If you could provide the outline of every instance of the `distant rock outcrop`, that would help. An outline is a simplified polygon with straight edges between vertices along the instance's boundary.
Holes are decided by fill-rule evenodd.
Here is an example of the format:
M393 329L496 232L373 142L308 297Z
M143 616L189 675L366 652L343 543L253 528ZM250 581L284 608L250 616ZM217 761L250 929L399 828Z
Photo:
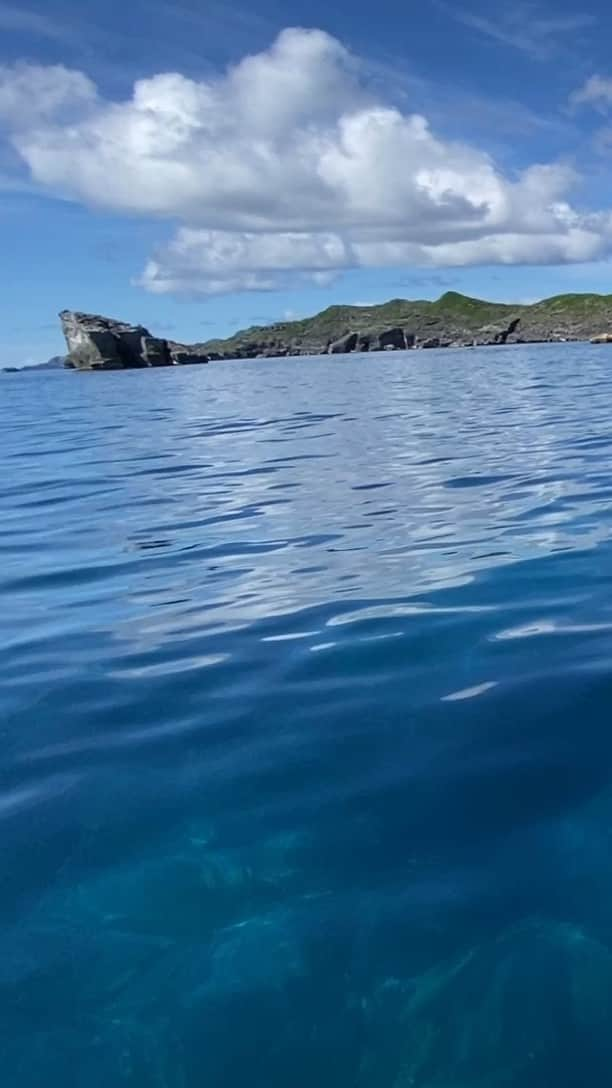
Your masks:
M346 354L354 351L361 352L372 352L396 350L406 350L414 347L416 340L414 333L408 332L400 327L384 329L367 329L361 332L351 331L329 344L327 350L328 354Z
M66 356L54 356L44 363L36 364L26 369L30 372L44 370L42 371L53 370L51 371L62 370L66 365Z
M352 332L328 345L328 354L346 354L352 352L357 345L358 337L357 333Z
M415 345L415 334L407 331L400 327L385 329L367 329L359 335L358 344L358 350L363 352L376 351L401 350L412 349Z
M478 330L478 342L483 345L506 344L510 337L518 335L518 331L520 327L521 321L520 317L515 317L506 325L495 325L485 326Z
M169 366L187 363L207 363L207 355L196 350L155 337L143 326L129 324L100 316L64 310L59 316L68 347L66 366L81 370L115 370Z

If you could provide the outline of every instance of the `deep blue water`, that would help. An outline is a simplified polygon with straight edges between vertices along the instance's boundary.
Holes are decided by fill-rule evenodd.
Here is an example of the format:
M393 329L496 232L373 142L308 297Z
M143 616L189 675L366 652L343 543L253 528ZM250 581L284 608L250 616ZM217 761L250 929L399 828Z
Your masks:
M602 1086L612 1079L612 349L564 345L323 360L258 361L152 373L3 375L0 385L0 699L2 751L0 801L0 1070L6 1088L457 1088Z

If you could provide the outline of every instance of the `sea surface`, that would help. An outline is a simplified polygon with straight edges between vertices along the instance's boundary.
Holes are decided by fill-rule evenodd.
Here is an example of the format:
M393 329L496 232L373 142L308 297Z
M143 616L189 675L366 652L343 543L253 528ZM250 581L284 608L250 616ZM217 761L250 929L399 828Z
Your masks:
M582 345L544 346L230 363L159 372L5 374L0 380L0 1071L6 1088L595 1088L612 1082L612 349Z

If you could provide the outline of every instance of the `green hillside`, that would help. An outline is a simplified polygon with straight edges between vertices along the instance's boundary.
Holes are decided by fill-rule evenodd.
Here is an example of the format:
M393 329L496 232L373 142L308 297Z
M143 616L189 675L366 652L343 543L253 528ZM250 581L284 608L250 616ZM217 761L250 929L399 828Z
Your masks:
M377 337L386 330L401 329L423 346L461 346L475 343L528 342L544 340L582 340L612 329L612 295L580 294L559 295L530 305L497 303L468 297L455 292L448 292L435 301L395 299L377 306L331 306L310 318L245 329L225 340L212 340L197 347L213 356L234 357L274 354L314 354L327 351L330 344L355 333L360 337Z

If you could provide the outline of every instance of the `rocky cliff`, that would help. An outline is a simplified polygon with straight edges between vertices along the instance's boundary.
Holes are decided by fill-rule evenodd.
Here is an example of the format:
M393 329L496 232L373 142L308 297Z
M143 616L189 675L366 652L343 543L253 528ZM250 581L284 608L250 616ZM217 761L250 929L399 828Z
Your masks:
M396 299L378 306L333 306L310 318L245 329L225 340L213 340L198 346L213 359L235 359L256 357L398 350L409 348L458 347L528 342L585 340L612 328L612 296L590 294L557 296L529 305L494 303L448 292L436 301Z
M200 350L155 337L143 326L129 324L100 316L70 311L62 311L60 318L68 349L65 365L70 368L84 370L114 370L208 363L207 355Z
M525 343L587 340L600 336L603 343L612 327L612 295L562 295L529 305L493 303L449 292L436 301L412 301L397 299L379 306L332 306L311 318L248 328L225 340L216 340L190 346L154 337L146 328L94 315L64 311L60 316L68 347L67 366L79 369L121 369L205 363L210 360L323 354L342 355L347 353Z

